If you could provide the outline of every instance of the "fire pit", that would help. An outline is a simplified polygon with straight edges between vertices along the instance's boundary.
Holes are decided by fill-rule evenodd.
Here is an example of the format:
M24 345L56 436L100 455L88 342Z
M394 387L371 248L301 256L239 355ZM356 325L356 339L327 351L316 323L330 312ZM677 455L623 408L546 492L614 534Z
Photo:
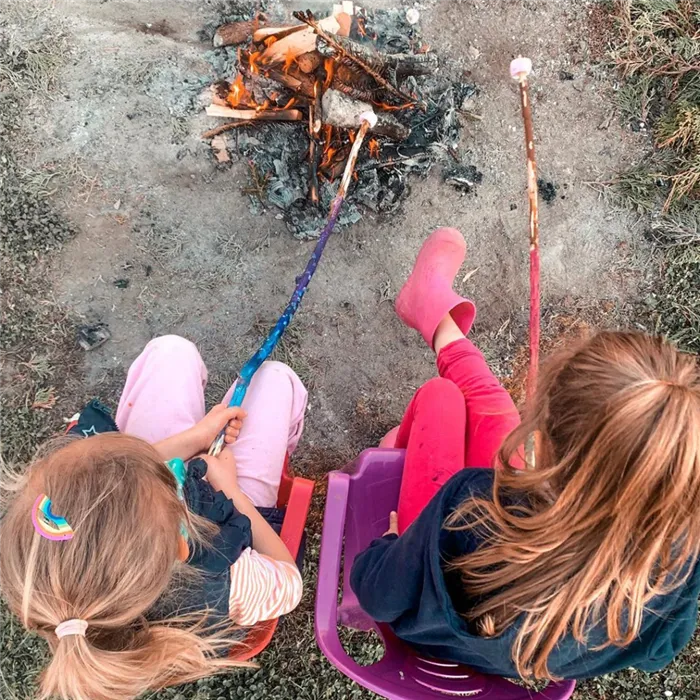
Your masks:
M350 149L359 114L371 109L379 117L358 163L351 201L339 219L340 226L360 220L363 206L377 213L393 213L409 191L408 174L425 175L435 163L445 164L447 174L466 167L457 150L464 102L476 91L472 84L443 77L437 56L420 38L415 10L369 11L346 2L333 6L333 14L319 19L309 11L294 12L296 23L288 25L271 22L265 14L240 9L240 15L215 29L212 43L225 54L225 70L230 73L212 86L212 98L206 114L226 121L206 132L218 162L227 163L233 156L246 160L251 172L251 186L245 190L258 211L268 206L278 208L291 231L301 238L318 236ZM466 180L447 179L464 190Z

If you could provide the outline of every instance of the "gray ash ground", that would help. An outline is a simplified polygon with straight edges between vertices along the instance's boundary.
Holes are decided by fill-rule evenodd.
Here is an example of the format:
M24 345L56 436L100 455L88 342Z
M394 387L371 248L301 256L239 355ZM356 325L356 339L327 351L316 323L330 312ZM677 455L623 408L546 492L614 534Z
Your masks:
M376 137L380 147L379 155L374 158L364 146L358 160L355 181L338 221L339 228L358 222L367 209L382 216L393 214L410 194L412 177L425 178L434 166L442 167L444 180L463 192L470 192L481 180L483 175L465 160L466 156L459 151L461 115L477 87L469 81L456 79L448 66L442 62L435 74L424 76L408 76L398 87L419 97L425 104L424 110L416 107L391 113L411 130L410 137L399 143L385 137ZM323 226L339 181L322 181L319 188L320 203L318 208L308 201L309 176L308 167L309 142L307 120L293 123L260 123L229 132L228 141L233 158L246 161L251 171L251 186L247 191L252 212L259 215L268 209L282 217L290 231L298 238L317 238ZM409 24L402 9L365 11L367 35L376 49L383 53L413 54L422 44L417 26ZM220 9L218 22L207 24L200 37L210 41L216 27L223 23L253 18L262 7L238 3L225 3ZM210 53L209 58L218 80L232 80L240 68L237 47L223 47ZM255 91L254 78L245 80L249 90ZM341 134L343 145L350 144L347 132ZM294 94L286 92L281 101Z

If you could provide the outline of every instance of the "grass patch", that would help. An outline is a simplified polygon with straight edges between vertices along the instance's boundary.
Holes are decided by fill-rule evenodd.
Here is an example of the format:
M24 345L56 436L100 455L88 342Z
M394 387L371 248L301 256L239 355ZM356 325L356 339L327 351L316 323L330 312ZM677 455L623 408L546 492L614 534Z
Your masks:
M624 81L618 93L618 104L623 118L633 129L648 131L652 140L652 150L642 161L613 180L613 191L620 201L642 215L648 236L659 249L661 277L653 292L652 326L687 350L700 353L700 175L700 7L696 0L622 0L612 6L616 22L609 56Z
M611 37L610 57L624 81L618 93L618 104L623 118L633 130L648 131L652 142L651 152L639 163L618 176L612 184L613 191L620 201L640 214L648 236L654 245L660 275L646 301L652 309L652 329L667 336L685 350L700 353L700 6L696 0L625 0L608 5L616 21ZM592 700L636 700L641 697L667 697L690 700L698 697L700 635L696 634L684 651L663 671L651 674L631 669L579 684L576 696Z
M663 215L695 209L700 197L700 12L696 0L624 0L617 5L617 39L611 57L625 82L618 97L623 116L635 127L650 130L654 141L654 149L646 161L620 177L618 189L631 205L642 211L651 212L659 207Z

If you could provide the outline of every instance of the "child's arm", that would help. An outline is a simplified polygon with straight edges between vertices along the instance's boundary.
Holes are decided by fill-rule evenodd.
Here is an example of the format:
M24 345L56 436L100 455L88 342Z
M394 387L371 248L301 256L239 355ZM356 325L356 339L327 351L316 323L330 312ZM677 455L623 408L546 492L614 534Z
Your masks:
M200 453L207 450L222 428L226 427L225 443L231 444L235 441L239 434L246 412L240 407L230 408L224 405L217 405L200 421L190 428L159 442L154 445L164 461L176 458L187 460Z
M250 519L251 523L254 550L275 560L296 565L294 559L285 545L277 534L267 522L247 496L238 487L235 462L232 451L224 448L218 457L212 457L208 455L201 455L208 465L206 478L214 488L222 492L233 501L236 508Z

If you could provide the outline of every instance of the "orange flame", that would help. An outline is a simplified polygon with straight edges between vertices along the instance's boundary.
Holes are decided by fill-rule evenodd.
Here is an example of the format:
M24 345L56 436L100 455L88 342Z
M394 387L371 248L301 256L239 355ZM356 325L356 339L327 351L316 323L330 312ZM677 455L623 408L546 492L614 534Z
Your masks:
M348 134L347 134L351 144L355 142L356 136L356 132L353 131L349 131Z
M374 138L369 140L368 144L370 157L375 158L373 159L378 159L380 154L380 145L377 139Z
M226 99L230 106L234 108L245 104L249 104L251 100L251 95L245 86L242 75L238 73L234 82L231 84L229 92Z
M292 107L296 102L296 98L292 97L281 109L286 110Z
M324 157L322 163L321 161L320 167L325 167L330 165L332 161L333 157L337 151L337 149L332 147L327 147L324 153Z
M287 52L285 58L283 70L286 74L296 62L296 57L290 46Z
M249 63L249 68L253 74L259 74L260 70L258 62L262 55L262 51L257 51L250 54L248 59Z
M391 105L386 103L376 102L373 101L372 104L384 111L397 111L407 109L412 107L416 104L412 102L408 102L401 105Z
M332 82L334 76L335 70L335 61L331 58L326 58L324 62L324 67L326 74L326 76L323 87L325 90L329 88Z
M273 36L269 36L263 42L266 48L268 48L277 41L277 37Z

